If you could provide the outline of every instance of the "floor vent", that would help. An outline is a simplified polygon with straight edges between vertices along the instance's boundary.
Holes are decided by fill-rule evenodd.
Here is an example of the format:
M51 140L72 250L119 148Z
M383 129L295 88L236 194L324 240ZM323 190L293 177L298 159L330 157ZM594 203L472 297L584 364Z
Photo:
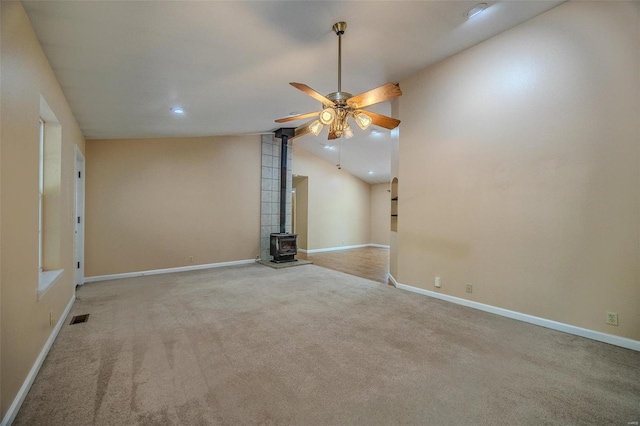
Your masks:
M73 317L70 323L70 325L87 322L90 314L84 314L82 315L78 315Z

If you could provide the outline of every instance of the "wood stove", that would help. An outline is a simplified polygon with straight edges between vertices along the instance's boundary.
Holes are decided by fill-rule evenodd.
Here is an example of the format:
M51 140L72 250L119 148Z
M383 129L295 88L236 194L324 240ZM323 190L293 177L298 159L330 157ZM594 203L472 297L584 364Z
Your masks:
M293 257L297 254L297 234L281 233L272 233L270 236L270 253L273 258L273 262L277 263L292 262L297 260Z

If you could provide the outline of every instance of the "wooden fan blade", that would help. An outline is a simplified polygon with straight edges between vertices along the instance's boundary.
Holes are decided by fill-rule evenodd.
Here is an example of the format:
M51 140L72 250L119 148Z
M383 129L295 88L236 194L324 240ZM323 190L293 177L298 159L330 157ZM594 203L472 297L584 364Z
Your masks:
M296 138L304 135L310 132L309 126L312 123L317 120L311 120L295 128L293 138Z
M303 114L287 117L275 120L276 123L281 123L298 120L319 115L321 111L316 111L318 112L315 112Z
M372 124L391 130L395 128L399 125L401 121L394 118L379 114L369 111L357 111L364 113L372 119Z
M319 101L325 105L334 105L334 102L328 99L305 84L292 82L289 84L310 96Z
M362 108L397 97L403 95L398 85L391 83L386 84L371 90L347 99L347 104L353 108Z

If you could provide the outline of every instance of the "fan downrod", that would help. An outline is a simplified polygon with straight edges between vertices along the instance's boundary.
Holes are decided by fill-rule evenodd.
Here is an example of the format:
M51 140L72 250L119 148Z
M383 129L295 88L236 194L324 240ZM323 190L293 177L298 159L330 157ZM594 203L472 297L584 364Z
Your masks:
M338 22L333 25L333 29L338 37L338 93L342 92L341 91L341 59L342 55L341 42L341 38L345 31L347 26L346 22Z

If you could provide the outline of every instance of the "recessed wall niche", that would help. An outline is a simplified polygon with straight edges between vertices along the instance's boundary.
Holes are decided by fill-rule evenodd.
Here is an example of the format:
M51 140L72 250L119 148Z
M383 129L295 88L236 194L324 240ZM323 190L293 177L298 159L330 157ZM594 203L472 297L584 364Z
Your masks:
M391 232L397 232L398 212L398 178L394 177L391 184Z

